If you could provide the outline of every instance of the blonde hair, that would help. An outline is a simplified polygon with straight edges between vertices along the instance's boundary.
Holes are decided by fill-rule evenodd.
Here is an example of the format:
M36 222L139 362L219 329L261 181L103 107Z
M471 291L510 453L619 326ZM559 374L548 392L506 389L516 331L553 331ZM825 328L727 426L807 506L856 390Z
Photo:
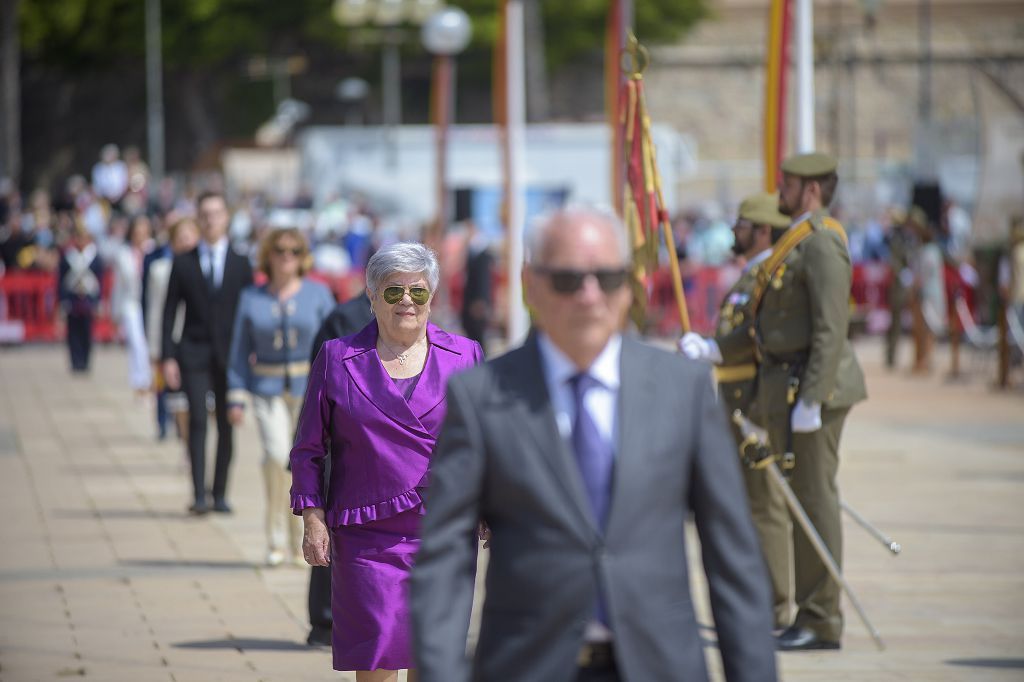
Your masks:
M179 233L184 227L186 225L191 225L196 232L197 236L199 234L197 221L191 217L187 216L178 219L169 226L168 233L168 243L173 244Z
M300 251L299 260L299 277L306 275L312 267L312 259L308 242L302 231L295 227L284 227L271 229L262 239L257 260L258 269L269 278L272 274L270 261L271 253L277 245L278 241L283 237L290 237L298 243Z

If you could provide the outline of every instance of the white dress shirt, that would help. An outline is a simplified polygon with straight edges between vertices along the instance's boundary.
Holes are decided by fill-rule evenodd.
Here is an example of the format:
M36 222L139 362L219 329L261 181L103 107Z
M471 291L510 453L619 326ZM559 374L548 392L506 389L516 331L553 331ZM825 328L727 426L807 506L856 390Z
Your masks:
M615 449L617 430L617 408L620 379L621 336L614 335L587 371L597 382L586 394L585 405L601 436ZM571 449L572 429L576 410L573 388L568 381L581 370L543 333L538 333L538 343L541 355L544 375L560 434Z
M772 253L772 249L770 248L762 251L749 259L745 264L743 268L743 273L747 272L757 265L768 259Z
M802 223L807 220L809 220L812 215L812 211L807 211L792 220L790 227L794 227Z
M219 288L222 283L227 251L229 243L227 237L222 237L219 241L212 245L204 241L200 241L199 246L199 251L200 263L204 277L209 277L210 269L212 267L214 287Z
M585 394L584 405L601 436L609 443L614 457L618 433L618 404L620 381L621 336L616 333L586 371L595 381L595 385ZM581 371L542 331L538 336L538 345L542 360L542 368L560 434L572 452L572 427L576 414L576 406L570 379ZM587 642L610 642L613 638L612 632L596 620L588 622L584 637Z

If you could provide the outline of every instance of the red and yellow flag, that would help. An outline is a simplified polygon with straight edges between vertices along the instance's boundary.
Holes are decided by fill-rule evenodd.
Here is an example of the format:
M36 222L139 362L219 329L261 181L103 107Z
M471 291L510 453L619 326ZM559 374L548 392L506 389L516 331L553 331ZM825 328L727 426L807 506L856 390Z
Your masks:
M787 85L787 77L789 65L789 55L791 14L790 10L791 0L771 0L767 46L763 132L764 182L765 191L774 192L777 188L779 168L785 149Z
M628 77L620 91L621 106L617 129L621 140L620 153L624 175L621 192L622 200L621 215L631 241L633 253L633 276L632 281L634 300L631 317L641 332L647 328L647 305L651 291L651 275L658 266L658 244L659 230L663 237L672 274L673 288L679 311L683 333L689 331L689 321L679 268L675 242L667 209L664 201L651 128L651 120L647 110L644 92L643 73L649 63L649 54L631 34L627 46L617 59L621 69L625 62Z

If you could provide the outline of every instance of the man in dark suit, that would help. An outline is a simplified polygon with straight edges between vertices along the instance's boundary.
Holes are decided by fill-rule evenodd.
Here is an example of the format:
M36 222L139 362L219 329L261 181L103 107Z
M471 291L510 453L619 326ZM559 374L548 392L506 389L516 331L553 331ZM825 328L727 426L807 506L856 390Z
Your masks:
M226 390L226 366L236 308L241 291L254 281L249 259L231 250L227 235L230 215L224 196L215 192L204 192L197 198L197 216L202 240L197 248L174 258L169 280L162 327L162 362L165 379L172 391L182 387L189 402L189 449L195 500L189 511L203 515L210 510L205 487L205 449L207 417L206 395L213 389L218 432L213 489L213 510L226 513L231 511L226 498L228 473L233 451L232 427L227 417ZM185 304L184 324L180 341L175 344L172 334L179 301Z
M452 379L448 385L447 418L432 460L421 545L412 579L412 603L418 672L422 682L451 681L539 682L641 680L704 680L707 676L701 639L691 600L684 529L691 512L699 533L724 670L729 681L776 680L771 608L767 575L745 499L735 447L716 399L707 366L648 346L619 334L632 297L626 284L628 253L624 230L614 217L580 208L556 214L531 233L523 284L538 327L522 347ZM475 531L481 519L491 530L486 597L474 662L465 655L477 547Z
M485 339L492 306L492 281L493 259L488 247L488 241L473 221L469 219L467 234L464 289L461 310L461 319L463 330L466 336L476 341L486 348Z
M327 566L311 566L308 600L308 610L311 629L306 642L311 646L331 646L332 627L333 623L331 604L331 569ZM313 344L310 360L312 366L321 348L326 341L354 334L367 325L372 319L372 312L368 297L361 293L338 305L323 322ZM327 458L324 481L330 480L330 458ZM324 492L326 496L326 482Z

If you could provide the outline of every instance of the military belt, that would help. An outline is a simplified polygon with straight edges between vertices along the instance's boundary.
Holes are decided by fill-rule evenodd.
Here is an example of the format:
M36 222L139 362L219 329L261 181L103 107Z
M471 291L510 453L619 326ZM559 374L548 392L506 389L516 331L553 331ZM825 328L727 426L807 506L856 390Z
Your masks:
M794 365L799 365L803 363L808 359L809 351L798 351L787 353L771 353L761 349L762 364L773 366L783 366L787 368Z
M748 364L715 367L715 376L718 383L729 383L750 380L756 377L757 371L757 366L753 363L746 363Z
M307 361L297 361L295 362L274 364L266 363L258 363L253 366L253 373L258 376L265 377L303 376L308 374L310 369L310 363Z

